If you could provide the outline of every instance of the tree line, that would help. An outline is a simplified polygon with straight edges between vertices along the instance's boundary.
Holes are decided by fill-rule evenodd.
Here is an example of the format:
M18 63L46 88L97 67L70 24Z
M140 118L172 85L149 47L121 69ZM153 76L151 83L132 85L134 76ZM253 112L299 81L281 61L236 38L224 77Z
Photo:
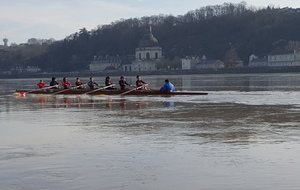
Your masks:
M0 70L6 70L10 67L16 65L25 65L39 66L44 71L80 71L87 70L90 63L94 56L104 56L108 55L113 56L119 55L126 60L126 56L134 54L140 40L143 36L146 28L151 26L153 35L157 38L162 49L165 60L178 65L178 59L188 56L196 56L200 57L204 55L209 59L219 59L225 62L227 66L231 66L230 60L233 56L235 60L242 60L245 65L247 65L249 56L253 54L260 56L275 53L281 53L293 50L299 48L300 34L300 9L267 7L263 8L249 7L244 1L238 4L226 3L219 5L202 7L188 12L184 15L175 16L171 15L162 15L147 16L139 18L121 19L113 22L107 25L100 25L90 31L84 28L60 41L56 41L52 39L46 40L40 40L30 39L26 45L15 45L5 49L0 49Z

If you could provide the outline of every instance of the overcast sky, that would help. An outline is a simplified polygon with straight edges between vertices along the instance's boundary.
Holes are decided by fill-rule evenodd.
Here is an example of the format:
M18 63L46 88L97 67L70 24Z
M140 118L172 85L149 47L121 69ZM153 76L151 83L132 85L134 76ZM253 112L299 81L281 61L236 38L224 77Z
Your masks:
M210 5L221 5L225 2L235 3L240 3L240 0L222 1L224 0L4 0L0 0L1 5L0 8L0 44L3 45L2 39L7 38L9 43L25 43L29 38L48 39L53 38L56 40L62 40L67 36L76 32L85 27L88 30L94 29L99 25L105 25L120 19L139 18L146 16L158 15L160 14L177 16L183 15L189 11ZM264 7L270 5L281 8L285 7L300 8L300 0L246 0L247 6Z

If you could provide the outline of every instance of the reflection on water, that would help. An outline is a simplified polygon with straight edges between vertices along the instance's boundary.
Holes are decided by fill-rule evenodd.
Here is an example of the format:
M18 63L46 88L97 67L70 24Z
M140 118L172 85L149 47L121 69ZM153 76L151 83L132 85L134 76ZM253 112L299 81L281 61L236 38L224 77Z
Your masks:
M142 109L146 107L151 103L144 100L142 101L128 101L128 99L119 97L118 98L114 98L102 96L94 96L96 97L90 96L68 95L45 95L41 94L37 95L33 94L28 95L14 96L13 97L18 99L24 103L30 103L31 106L37 102L40 108L45 108L49 107L56 108L63 107L67 108L71 107L86 108L94 108L98 107L100 108L104 107L110 109L116 109L120 108L123 110L127 110ZM168 104L172 104L172 102L168 102ZM34 105L33 108L37 108ZM11 104L6 104L9 106Z
M167 97L149 96L145 97L131 96L113 96L37 95L13 96L14 90L10 86L25 85L22 80L12 80L6 81L11 85L1 84L0 106L0 189L67 189L170 189L298 189L300 184L298 179L300 163L299 158L300 131L299 124L300 120L299 83L299 74L279 75L256 75L239 75L167 76L178 89L204 91L209 92L208 96L181 96ZM144 80L150 82L154 87L159 87L166 76L143 76Z
M168 101L163 102L164 105L168 107L172 107L175 106L175 103L171 101L172 102Z

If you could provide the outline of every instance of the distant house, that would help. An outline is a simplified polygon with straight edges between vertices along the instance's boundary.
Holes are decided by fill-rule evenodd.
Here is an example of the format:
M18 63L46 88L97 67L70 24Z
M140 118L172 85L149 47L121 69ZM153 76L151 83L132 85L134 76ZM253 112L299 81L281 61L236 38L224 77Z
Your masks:
M300 53L296 52L292 53L284 54L276 54L268 55L267 57L259 58L257 56L253 55L252 54L249 58L249 62L248 66L251 67L287 67L300 66Z
M14 66L10 68L10 72L21 73L26 72L31 73L35 73L41 71L41 70L42 69L37 66L30 66L24 67L21 65L16 65L18 66Z
M118 69L121 65L122 59L118 56L94 56L94 58L89 66L90 67L90 71L98 72L105 71L114 70L118 70Z
M296 66L300 66L300 53L294 52L295 53L286 54L268 55L268 67L281 67Z
M198 62L195 67L195 69L219 69L224 68L224 63L222 61L218 60L203 60L199 62Z
M182 70L190 70L194 68L195 68L196 64L199 62L199 58L197 57L193 57L187 56L186 58L182 59L181 58L182 66Z
M238 62L237 60L235 66L236 68L240 68L244 67L244 64L242 60L238 60Z
M41 71L41 70L42 69L37 66L27 66L25 70L27 71L25 72L35 73Z
M12 66L10 69L10 72L17 73L22 73L23 71L24 70L22 65L14 65L16 66Z
M249 56L249 62L248 67L268 67L268 58L265 57L261 58L258 57L252 54L253 55Z

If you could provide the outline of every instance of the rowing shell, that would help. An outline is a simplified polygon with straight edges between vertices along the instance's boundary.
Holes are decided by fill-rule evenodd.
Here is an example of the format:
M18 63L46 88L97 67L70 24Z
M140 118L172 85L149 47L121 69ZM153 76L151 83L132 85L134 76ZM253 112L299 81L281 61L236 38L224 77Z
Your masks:
M96 95L136 95L140 96L155 95L161 96L162 95L205 95L209 94L205 92L193 91L178 91L168 92L157 90L136 90L132 91L128 90L100 90L96 91L88 89L67 89L69 90L63 89L39 89L34 91L24 90L16 90L16 92L21 93L21 92L31 94L52 94L57 95L55 94L64 95L79 95L83 94Z

